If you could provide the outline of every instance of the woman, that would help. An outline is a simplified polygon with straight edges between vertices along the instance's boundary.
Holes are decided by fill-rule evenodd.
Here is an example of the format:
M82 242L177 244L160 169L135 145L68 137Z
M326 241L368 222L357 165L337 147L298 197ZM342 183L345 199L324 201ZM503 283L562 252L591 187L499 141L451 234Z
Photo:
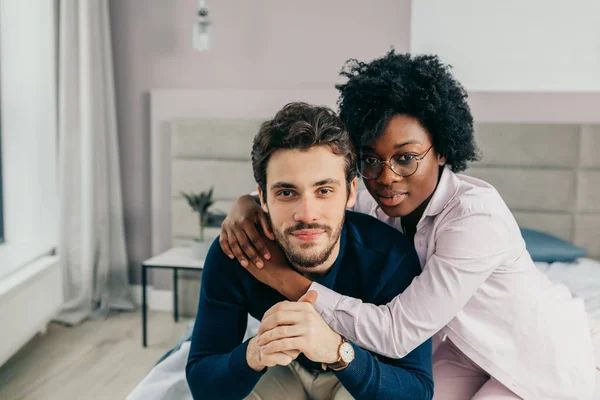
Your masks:
M266 219L251 197L240 197L222 227L221 245L225 253L238 259L253 275L295 301L310 288L318 293L315 307L333 329L364 348L389 357L402 357L429 338L434 337L434 367L435 399L591 399L594 391L595 367L589 323L582 301L573 299L565 287L551 283L535 266L526 249L518 225L497 191L490 185L480 180L456 174L478 157L473 135L473 119L466 101L466 92L437 57L401 55L391 52L369 64L351 60L342 73L349 80L340 86L340 115L354 139L359 153L361 174L368 192L360 193L355 210L373 215L402 231L414 241L423 270L406 291L385 306L376 306L342 296L306 279L275 257L263 264L256 252L268 259L270 254L255 226L260 225L267 236L272 239ZM260 336L265 352L287 350L274 329ZM248 259L259 267L249 266Z

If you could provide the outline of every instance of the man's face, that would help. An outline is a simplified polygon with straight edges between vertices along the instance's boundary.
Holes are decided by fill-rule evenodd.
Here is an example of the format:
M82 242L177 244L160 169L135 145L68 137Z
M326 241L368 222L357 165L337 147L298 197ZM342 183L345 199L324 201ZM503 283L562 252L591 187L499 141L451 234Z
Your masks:
M261 193L262 208L268 213L276 240L292 264L302 272L317 273L326 271L333 263L339 252L339 240L344 220L345 209L354 205L356 198L356 179L352 183L349 195L346 186L345 163L344 157L333 153L328 146L316 146L305 151L281 149L271 154L266 171L266 204L263 200L265 196Z

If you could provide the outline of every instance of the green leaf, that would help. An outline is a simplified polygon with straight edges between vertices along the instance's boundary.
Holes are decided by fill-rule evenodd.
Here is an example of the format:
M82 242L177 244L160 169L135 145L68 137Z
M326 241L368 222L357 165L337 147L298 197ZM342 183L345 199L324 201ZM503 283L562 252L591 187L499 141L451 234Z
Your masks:
M202 215L208 212L208 210L214 203L212 198L214 189L212 186L209 191L202 192L198 193L188 193L180 192L183 198L185 198L189 205L194 211L198 212Z

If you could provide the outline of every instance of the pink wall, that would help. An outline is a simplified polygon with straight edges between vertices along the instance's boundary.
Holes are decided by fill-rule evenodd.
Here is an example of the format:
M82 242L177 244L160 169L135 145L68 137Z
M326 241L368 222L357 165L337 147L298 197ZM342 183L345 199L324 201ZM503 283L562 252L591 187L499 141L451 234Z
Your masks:
M565 123L600 124L600 93L595 92L472 92L469 95L469 102L475 121L480 122L497 122L548 123Z
M132 281L139 282L139 264L151 255L150 194L149 90L159 88L179 89L238 88L291 89L315 89L330 88L335 82L341 66L348 58L369 59L381 55L393 45L400 52L408 50L410 25L410 0L378 0L376 4L355 0L306 0L294 2L277 0L207 0L214 24L215 49L207 53L196 53L191 46L191 27L195 17L196 0L110 0L113 39L120 152L121 156L126 236ZM157 283L158 287L167 287L168 283Z
M305 0L296 2L276 0L207 0L214 24L215 44L213 51L198 54L191 48L191 27L195 17L196 0L110 0L116 86L119 139L122 168L126 236L132 281L139 282L139 264L151 255L149 91L153 89L328 89L334 84L341 66L347 58L369 59L381 55L393 45L400 52L409 50L411 0L378 0L372 3L355 0ZM600 123L600 93L499 93L471 93L469 100L477 122L517 122ZM169 282L159 282L157 287L169 287Z

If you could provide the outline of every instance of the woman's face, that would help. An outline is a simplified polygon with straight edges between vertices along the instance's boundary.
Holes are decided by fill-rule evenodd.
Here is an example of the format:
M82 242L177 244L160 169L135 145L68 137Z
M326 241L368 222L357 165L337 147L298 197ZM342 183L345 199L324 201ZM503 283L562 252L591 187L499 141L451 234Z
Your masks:
M435 190L439 175L439 167L445 163L445 158L439 155L432 146L431 136L416 118L403 114L399 114L392 117L389 121L382 137L364 145L361 150L361 164L376 165L375 159L385 162L379 177L372 179L364 179L365 186L384 212L391 217L401 217L409 215L420 205L430 197ZM396 165L401 166L396 168L399 172L408 165L415 162L414 157L424 157L418 163L415 173L407 177L402 177L392 171L389 165L390 160Z

